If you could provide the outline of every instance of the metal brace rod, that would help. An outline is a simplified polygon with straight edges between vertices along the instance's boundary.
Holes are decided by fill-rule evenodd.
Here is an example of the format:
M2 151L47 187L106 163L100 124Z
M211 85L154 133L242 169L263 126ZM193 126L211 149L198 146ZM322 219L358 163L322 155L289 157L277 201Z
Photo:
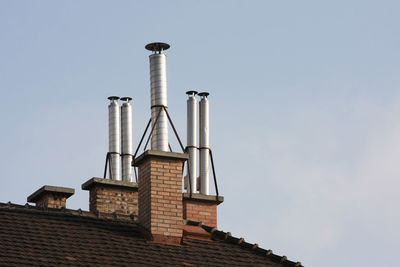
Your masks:
M179 143L183 153L184 152L185 152L184 146L183 146L178 134L175 127L165 106L163 106L164 109L167 115L169 121L174 131L176 137Z
M135 159L139 149L142 143L144 138L151 123L151 117L150 119L141 138L141 139L137 148L134 155L133 154L133 159Z
M159 118L160 114L162 110L161 107L158 113L155 121L153 125L152 124L152 128L147 140L145 145L144 150L146 149L150 139L153 134L155 127L157 124L157 122Z
M208 148L210 155L211 162L213 174L214 181L216 193L216 194L218 200L219 193L218 189L217 180L216 176L214 163L211 149L209 148Z
M109 170L109 174L111 180L113 177L113 175L111 165L112 161L111 154L116 154L120 155L120 153L116 152L107 152L106 157L104 173L103 178L106 179L107 167ZM110 166L110 167L108 166L109 164Z

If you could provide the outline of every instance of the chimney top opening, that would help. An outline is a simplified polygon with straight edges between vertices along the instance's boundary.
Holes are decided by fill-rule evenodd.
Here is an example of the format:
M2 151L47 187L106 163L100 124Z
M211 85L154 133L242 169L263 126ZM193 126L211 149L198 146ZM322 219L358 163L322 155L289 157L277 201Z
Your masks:
M187 91L186 93L189 97L192 96L196 96L194 95L198 94L198 92L193 90L191 91Z
M156 54L160 54L164 51L170 48L170 45L166 43L160 42L153 42L155 43L150 43L145 46L145 50L146 49L155 53Z
M202 92L197 94L203 98L208 98L206 97L210 94L207 92Z
M121 97L120 100L122 101L126 101L128 103L133 99L130 97Z
M116 101L120 99L120 97L116 96L111 96L107 98L112 102Z

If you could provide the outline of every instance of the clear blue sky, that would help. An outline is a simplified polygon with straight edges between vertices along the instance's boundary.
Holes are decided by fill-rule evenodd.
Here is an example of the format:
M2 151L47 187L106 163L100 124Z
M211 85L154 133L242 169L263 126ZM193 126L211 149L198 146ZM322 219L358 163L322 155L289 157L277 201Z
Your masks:
M0 160L1 172L0 201L25 204L27 196L44 184L74 187L77 193L68 200L68 207L88 209L88 192L80 190L80 185L91 177L102 175L107 144L107 96L114 95L133 97L135 148L150 115L148 51L143 46L151 41L163 41L171 44L168 55L168 90L169 110L183 140L185 136L186 90L210 91L211 137L221 194L225 196L225 201L219 208L219 227L249 241L308 266L396 266L399 246L400 158L400 1L100 1L4 1L0 3L0 85L2 100L0 107ZM170 134L173 147L179 149Z

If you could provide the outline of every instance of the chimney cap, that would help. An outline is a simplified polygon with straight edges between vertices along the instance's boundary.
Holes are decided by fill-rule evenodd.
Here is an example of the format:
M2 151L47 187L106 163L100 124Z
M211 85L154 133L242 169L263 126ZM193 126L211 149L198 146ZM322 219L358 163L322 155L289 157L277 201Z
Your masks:
M132 166L139 166L144 160L144 159L152 157L155 158L161 158L168 159L172 161L179 161L183 162L189 159L189 155L186 153L182 153L170 152L155 150L146 150L144 153L134 159L132 163Z
M217 196L207 195L199 193L183 193L183 199L186 200L194 201L199 202L204 202L213 203L218 205L225 201L223 196Z
M107 98L112 101L114 100L118 100L121 98L117 96L111 96Z
M51 193L64 196L68 198L68 197L72 196L75 192L76 191L72 188L62 187L45 185L27 197L27 202L35 202L45 194L47 193Z
M133 190L137 189L137 183L130 182L124 181L107 179L95 177L93 177L87 181L81 186L82 190L89 190L94 186L99 186L109 188L121 188Z
M202 92L197 94L202 97L204 97L202 96L206 97L210 94L207 92Z
M120 100L129 102L130 101L133 99L130 97L121 97Z
M193 90L189 91L187 91L186 94L189 95L189 96L198 94L198 92Z
M166 43L160 42L153 42L155 43L150 43L145 46L145 50L146 49L150 51L157 52L161 52L166 50L170 48L170 45Z

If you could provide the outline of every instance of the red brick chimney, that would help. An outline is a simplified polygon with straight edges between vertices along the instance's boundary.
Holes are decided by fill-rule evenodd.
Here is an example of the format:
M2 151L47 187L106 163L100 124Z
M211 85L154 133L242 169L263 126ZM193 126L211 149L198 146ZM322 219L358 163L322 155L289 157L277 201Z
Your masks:
M151 233L153 241L157 242L175 244L180 244L182 236L183 217L182 176L182 170L183 164L188 158L187 154L160 151L148 150L134 160L134 166L137 166L139 170L138 185L139 197L138 195L139 209L138 222Z
M183 217L184 219L193 221L200 222L205 225L213 227L217 227L217 206L224 201L224 197L220 196L216 196L208 195L193 193L192 194L188 193L183 193Z

